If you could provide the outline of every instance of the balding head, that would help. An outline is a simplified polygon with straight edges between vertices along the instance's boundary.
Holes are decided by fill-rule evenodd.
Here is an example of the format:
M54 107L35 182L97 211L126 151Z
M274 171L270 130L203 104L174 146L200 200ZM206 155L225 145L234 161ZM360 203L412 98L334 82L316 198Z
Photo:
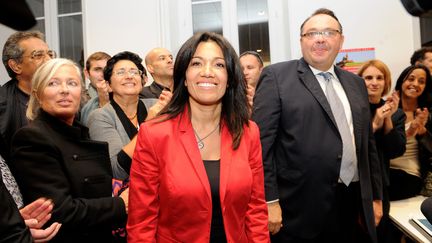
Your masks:
M155 48L148 52L145 58L146 67L148 71L153 78L155 82L165 87L172 89L173 83L173 70L174 66L173 61L173 57L172 53L168 50L164 48Z

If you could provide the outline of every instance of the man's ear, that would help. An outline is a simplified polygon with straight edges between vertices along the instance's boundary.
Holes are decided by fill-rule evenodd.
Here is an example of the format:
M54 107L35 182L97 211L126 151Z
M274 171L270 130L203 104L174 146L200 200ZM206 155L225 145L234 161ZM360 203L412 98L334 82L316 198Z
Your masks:
M21 64L16 62L16 61L17 60L9 59L7 63L10 68L17 74L21 74L22 73L22 69Z
M154 73L154 69L152 65L151 64L147 64L149 65L146 65L147 70L150 74Z
M84 75L86 79L89 79L89 75L90 77L88 70L86 69L84 69Z
M148 81L148 77L145 75L143 75L142 84L144 87L145 85Z

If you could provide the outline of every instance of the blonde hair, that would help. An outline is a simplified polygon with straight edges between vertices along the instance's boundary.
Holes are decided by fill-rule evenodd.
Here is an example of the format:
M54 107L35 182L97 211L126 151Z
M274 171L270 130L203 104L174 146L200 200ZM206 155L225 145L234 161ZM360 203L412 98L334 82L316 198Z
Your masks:
M74 67L77 73L80 78L80 83L82 86L82 78L81 71L77 64L73 61L68 59L60 58L56 58L48 61L41 65L36 71L33 76L32 80L32 84L31 93L26 113L27 118L31 121L35 119L39 113L40 109L41 109L39 99L42 95L49 82L57 71L58 71L60 67L65 66L69 66Z
M361 78L362 77L365 70L371 66L376 68L383 74L384 78L384 87L383 92L381 95L381 97L385 96L390 91L391 87L391 74L389 69L385 63L377 59L373 59L364 63L362 67L358 70L358 74Z

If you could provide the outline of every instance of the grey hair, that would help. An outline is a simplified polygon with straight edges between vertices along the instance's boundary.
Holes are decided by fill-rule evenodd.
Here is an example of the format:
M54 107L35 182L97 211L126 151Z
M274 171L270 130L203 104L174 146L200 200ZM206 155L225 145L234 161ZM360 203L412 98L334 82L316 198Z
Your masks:
M80 79L81 87L83 82L82 79L81 71L78 65L73 61L68 59L62 58L56 58L48 61L41 65L37 70L33 76L32 81L32 89L26 113L27 118L31 121L35 119L39 113L41 108L39 99L42 95L49 82L61 66L69 66L74 67L75 70Z
M2 55L2 60L5 67L10 77L13 78L16 76L16 73L9 67L8 62L10 59L14 60L18 63L22 63L22 57L25 50L22 49L19 44L22 41L31 38L37 38L43 40L44 40L44 36L41 32L37 31L27 31L23 32L16 32L10 36L9 37L4 45Z

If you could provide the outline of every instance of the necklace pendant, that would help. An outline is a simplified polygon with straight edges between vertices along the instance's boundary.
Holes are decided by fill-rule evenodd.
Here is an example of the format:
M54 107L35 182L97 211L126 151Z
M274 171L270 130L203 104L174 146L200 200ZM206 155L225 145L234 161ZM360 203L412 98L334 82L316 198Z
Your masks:
M204 148L204 143L202 141L198 141L197 143L198 147L200 150Z

